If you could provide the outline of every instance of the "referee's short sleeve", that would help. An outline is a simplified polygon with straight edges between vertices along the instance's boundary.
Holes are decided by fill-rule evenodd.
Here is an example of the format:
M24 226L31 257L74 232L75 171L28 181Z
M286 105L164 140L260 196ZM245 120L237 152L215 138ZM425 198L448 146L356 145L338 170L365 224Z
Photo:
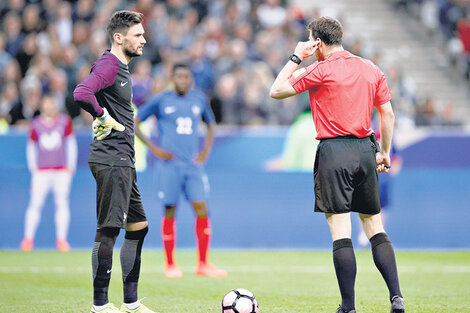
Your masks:
M322 82L322 80L319 68L319 62L317 61L309 66L299 69L294 72L289 79L289 82L298 94L309 89L314 86L320 85Z
M379 73L379 77L377 85L376 93L374 102L374 106L379 106L386 103L391 100L391 95L387 81L385 76L383 72L378 69Z

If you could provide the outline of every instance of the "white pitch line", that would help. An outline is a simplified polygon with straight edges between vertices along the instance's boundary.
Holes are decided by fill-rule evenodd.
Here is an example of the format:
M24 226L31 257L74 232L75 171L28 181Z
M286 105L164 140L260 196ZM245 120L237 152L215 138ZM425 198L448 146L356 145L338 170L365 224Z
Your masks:
M335 269L331 266L223 266L229 273L333 273ZM67 273L71 274L76 273L91 273L91 267L74 267L54 266L50 267L44 266L29 266L25 267L17 266L0 266L0 274L21 273L31 273L35 274L50 273ZM470 266L459 266L454 266L399 266L397 270L401 273L470 273ZM142 273L162 273L163 266L159 265L154 267L148 265L142 268ZM374 267L364 267L358 266L358 272L375 272L378 270ZM184 272L190 272L194 271L194 266L182 266L181 269ZM121 273L120 266L118 265L114 267L114 273Z

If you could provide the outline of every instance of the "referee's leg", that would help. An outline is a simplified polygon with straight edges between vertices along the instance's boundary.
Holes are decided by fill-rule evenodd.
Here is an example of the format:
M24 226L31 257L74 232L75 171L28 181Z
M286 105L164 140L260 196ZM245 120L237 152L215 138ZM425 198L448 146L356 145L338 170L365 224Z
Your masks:
M349 312L355 310L355 295L354 288L357 269L355 256L351 239L351 226L350 213L335 214L329 213L325 213L332 237L333 243L333 258L336 275L342 299L340 310L337 312Z
M360 216L363 226L365 232L370 241L374 262L376 266L382 275L386 283L389 290L390 301L392 302L392 312L405 312L403 302L402 295L400 289L396 262L394 250L391 242L384 229L382 221L381 215L380 213L374 215L360 214ZM398 308L395 311L394 306ZM394 302L401 302L398 304Z

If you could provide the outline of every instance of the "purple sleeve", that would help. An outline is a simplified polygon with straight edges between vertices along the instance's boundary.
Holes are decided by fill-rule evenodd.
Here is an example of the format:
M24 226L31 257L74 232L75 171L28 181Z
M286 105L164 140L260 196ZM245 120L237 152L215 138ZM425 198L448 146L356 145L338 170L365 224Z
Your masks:
M90 113L94 117L102 115L103 110L96 99L95 94L99 91L113 84L119 69L118 64L111 59L100 58L93 66L91 73L76 87L73 93L74 99L84 110Z

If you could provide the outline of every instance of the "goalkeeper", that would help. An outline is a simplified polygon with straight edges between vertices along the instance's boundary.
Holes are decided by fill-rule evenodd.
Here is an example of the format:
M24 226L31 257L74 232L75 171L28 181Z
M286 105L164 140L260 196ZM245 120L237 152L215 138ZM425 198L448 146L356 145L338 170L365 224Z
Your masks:
M127 65L133 57L142 55L142 48L146 42L143 36L144 30L142 26L143 16L139 13L128 11L120 11L113 14L107 28L112 44L111 50L104 52L103 56L93 64L91 72L75 89L74 98L82 108L94 116L93 129L95 140L90 144L89 165L97 184L97 230L92 255L94 302L90 312L138 312L149 313L153 312L139 302L137 296L137 289L140 270L142 244L148 231L147 222L136 180L134 149L134 133L131 78ZM126 229L125 238L120 255L124 288L124 302L120 311L112 304L108 302L108 289L111 275L113 248L121 228Z

